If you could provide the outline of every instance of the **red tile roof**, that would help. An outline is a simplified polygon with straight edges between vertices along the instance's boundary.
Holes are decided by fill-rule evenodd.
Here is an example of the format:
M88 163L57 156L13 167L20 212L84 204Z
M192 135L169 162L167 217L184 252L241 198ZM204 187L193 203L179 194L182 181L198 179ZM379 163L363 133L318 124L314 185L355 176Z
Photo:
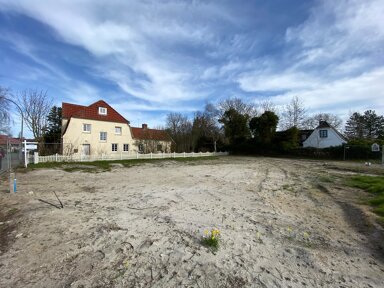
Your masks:
M21 141L20 142L20 138L16 138L10 137L6 135L0 135L0 145L6 145L9 139L10 144L13 145L19 145ZM23 142L24 140L31 141L35 141L33 140L23 138Z
M114 122L121 123L125 123L129 124L129 121L127 120L103 100L100 100L88 106L85 106L67 103L62 102L62 114L64 119L70 119L71 117L85 119L104 121ZM107 108L107 115L100 115L98 112L100 107Z
M172 139L169 135L165 130L161 130L145 128L131 127L132 136L134 139L143 140L148 140L167 141L172 141Z

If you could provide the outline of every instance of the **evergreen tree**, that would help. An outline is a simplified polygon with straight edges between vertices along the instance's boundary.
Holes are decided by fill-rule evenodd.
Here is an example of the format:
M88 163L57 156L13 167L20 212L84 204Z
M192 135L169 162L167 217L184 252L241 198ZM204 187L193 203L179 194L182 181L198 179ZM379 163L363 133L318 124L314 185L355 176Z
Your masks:
M363 115L357 112L352 114L346 124L345 129L345 133L349 139L354 140L360 140L367 139L365 140L380 139L384 138L384 116L379 116L372 110L366 110Z
M241 114L237 111L234 108L228 109L218 121L224 125L224 129L225 135L228 139L230 144L238 144L250 137L250 131L248 126L248 122L249 118L248 114Z
M61 107L53 106L50 111L47 117L47 125L44 136L45 143L59 143L61 140L61 136L62 114L62 109Z
M269 111L265 111L261 116L252 118L249 125L254 137L255 137L256 141L259 142L266 144L270 143L276 131L277 126L279 118L274 112Z

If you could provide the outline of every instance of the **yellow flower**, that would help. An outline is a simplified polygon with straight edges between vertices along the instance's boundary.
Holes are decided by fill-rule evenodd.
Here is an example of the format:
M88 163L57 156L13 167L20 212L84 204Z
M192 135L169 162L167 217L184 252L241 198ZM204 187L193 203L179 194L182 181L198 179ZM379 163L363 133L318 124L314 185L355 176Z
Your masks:
M212 236L212 240L215 240L215 236Z
M303 235L306 239L307 238L309 237L309 234L306 232L304 232Z
M206 228L206 230L204 230L204 234L207 235L209 234L209 232Z
M293 229L289 226L287 229L288 232L291 232L292 230Z

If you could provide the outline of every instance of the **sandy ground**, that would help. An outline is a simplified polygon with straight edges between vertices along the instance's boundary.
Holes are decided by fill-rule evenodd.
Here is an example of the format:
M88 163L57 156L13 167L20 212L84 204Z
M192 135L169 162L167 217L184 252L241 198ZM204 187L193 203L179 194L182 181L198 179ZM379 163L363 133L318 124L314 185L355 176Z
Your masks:
M369 208L358 204L362 193L344 186L340 180L346 172L324 162L265 158L223 157L217 160L184 163L168 161L126 168L116 167L111 171L102 173L66 172L59 170L35 170L18 176L19 190L16 195L3 192L6 186L1 182L0 204L3 229L0 238L0 287L384 287L384 270L383 229L376 224ZM216 253L200 243L204 229L218 228L221 232L220 247ZM59 205L53 193L57 193L65 208L60 210L36 199L41 199Z

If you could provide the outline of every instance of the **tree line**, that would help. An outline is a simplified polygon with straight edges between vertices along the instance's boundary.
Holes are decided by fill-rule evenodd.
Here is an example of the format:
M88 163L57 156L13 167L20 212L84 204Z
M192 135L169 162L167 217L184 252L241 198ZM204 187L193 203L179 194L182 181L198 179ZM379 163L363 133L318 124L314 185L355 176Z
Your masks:
M319 113L310 115L300 98L294 96L289 103L283 106L280 110L270 101L265 101L257 104L245 102L238 98L233 98L224 100L215 105L211 103L207 104L203 111L197 111L191 119L183 113L168 113L166 120L166 129L175 142L173 149L177 152L193 152L223 150L229 150L235 152L251 152L256 150L260 153L267 152L282 152L297 148L300 143L300 130L312 130L316 128L321 120L326 121L333 127L339 130L343 129L343 120L338 116L331 113ZM372 110L368 110L363 113L355 112L350 116L344 128L345 135L350 142L363 144L378 142L384 141L384 117L377 114Z
M337 129L342 129L342 119L333 113L319 113L310 115L300 98L294 96L290 102L279 109L270 101L264 101L257 104L245 101L239 98L228 98L216 104L207 103L202 111L196 111L192 118L186 114L173 112L168 114L166 118L165 128L174 141L172 151L179 152L196 152L232 150L245 152L249 150L268 151L285 151L299 147L299 130L316 128L320 120L324 120ZM14 102L23 114L24 122L27 127L32 133L34 138L41 143L45 143L45 148L54 145L59 146L61 139L61 124L62 114L61 107L53 106L53 100L44 90L25 90L15 95L11 91L0 86L0 134L10 134L11 118L9 112L11 106ZM376 114L375 110L368 110L362 113L358 112L352 113L344 128L344 135L353 143L367 144L375 141L384 144L384 116Z

